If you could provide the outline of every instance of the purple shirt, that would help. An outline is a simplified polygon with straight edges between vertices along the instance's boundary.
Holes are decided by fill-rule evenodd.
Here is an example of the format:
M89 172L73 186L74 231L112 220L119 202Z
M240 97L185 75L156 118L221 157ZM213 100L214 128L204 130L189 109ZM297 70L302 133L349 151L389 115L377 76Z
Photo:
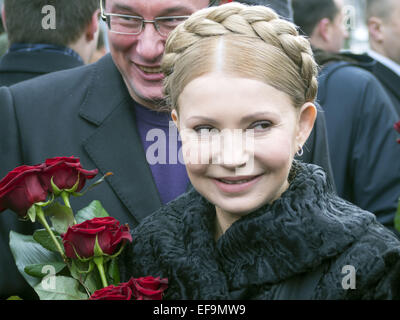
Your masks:
M160 112L154 111L135 103L136 122L139 133L145 152L147 161L151 170L162 203L165 204L187 191L190 182L186 170L185 165L179 161L182 155L178 158L178 151L181 155L181 143L177 129L172 120L169 112Z

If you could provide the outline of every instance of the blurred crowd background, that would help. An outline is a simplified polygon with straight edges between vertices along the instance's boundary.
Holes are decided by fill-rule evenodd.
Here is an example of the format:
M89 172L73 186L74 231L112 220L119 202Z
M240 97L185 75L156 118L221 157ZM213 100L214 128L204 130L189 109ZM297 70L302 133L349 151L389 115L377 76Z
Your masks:
M93 62L94 62L98 59L104 54L108 52L108 46L106 34L106 30L107 28L105 23L101 20L100 21L100 26L101 28L98 43L98 50L96 54L95 54L93 58ZM9 44L7 38L7 33L6 35L2 22L1 14L0 16L0 56L2 56L8 49ZM2 8L4 0L0 0L0 9Z
M360 53L365 52L369 49L368 40L368 31L365 22L365 0L345 0L345 14L344 23L346 26L350 35L345 44L344 49L352 51L356 53ZM7 41L7 37L5 33L2 24L0 24L0 55L4 54L7 49L8 44ZM107 40L104 33L99 38L99 47L104 46L105 50L108 51ZM102 22L102 30L104 31L106 29L104 24ZM0 0L0 8L2 5L4 0Z
M366 24L366 9L365 0L345 0L345 20L344 22L348 29L349 34L349 38L345 44L345 49L358 53L366 52L369 48L368 39L368 32Z

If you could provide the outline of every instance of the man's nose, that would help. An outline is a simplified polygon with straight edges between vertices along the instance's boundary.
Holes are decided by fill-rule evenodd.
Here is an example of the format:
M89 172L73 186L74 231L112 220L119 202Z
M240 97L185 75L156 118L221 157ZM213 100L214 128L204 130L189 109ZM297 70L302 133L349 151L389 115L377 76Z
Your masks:
M138 35L138 39L136 48L137 52L142 58L143 60L151 62L155 61L159 61L164 51L165 47L165 38L161 36L155 27L154 23L145 23L142 32Z

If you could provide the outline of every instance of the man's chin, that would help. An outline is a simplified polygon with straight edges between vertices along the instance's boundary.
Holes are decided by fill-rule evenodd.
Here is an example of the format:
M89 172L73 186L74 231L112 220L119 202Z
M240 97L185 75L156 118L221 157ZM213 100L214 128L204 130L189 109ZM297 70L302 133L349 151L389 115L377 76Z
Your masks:
M144 106L150 109L156 110L165 109L165 101L164 97L162 93L162 88L145 88L141 90L132 85L127 86L130 94L133 99L134 100Z

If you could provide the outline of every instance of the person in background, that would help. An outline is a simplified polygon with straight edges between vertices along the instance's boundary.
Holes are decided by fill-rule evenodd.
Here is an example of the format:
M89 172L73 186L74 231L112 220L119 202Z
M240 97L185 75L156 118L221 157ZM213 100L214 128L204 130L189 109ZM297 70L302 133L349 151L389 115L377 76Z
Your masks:
M235 2L237 2L248 5L260 5L268 7L272 9L283 19L290 20L288 21L293 21L293 19L292 0L285 1L279 0L235 0Z
M308 36L313 47L316 60L322 69L318 79L319 83L319 88L317 100L321 105L325 114L327 125L329 146L333 173L338 195L364 209L375 213L381 223L388 227L393 228L394 218L400 193L400 149L396 142L397 137L393 126L397 119L395 109L384 89L367 67L371 65L372 61L364 56L341 54L340 51L347 34L342 24L343 17L342 12L342 0L293 0L294 20L304 34Z
M2 19L8 35L9 48L0 61L0 86L9 86L19 82L52 72L77 67L89 62L96 48L98 36L99 4L98 0L82 0L57 1L55 7L55 29L44 29L42 23L46 16L42 12L42 8L46 5L54 3L47 0L4 0L4 6L2 12Z
M400 28L400 1L396 0L367 0L367 23L369 34L369 42L371 50L367 53L376 61L372 71L379 80L386 90L396 108L400 119Z
M160 67L168 34L178 25L199 9L229 1L189 0L102 0L102 16L108 27L108 42L111 52L94 64L53 73L9 87L0 87L0 178L18 165L42 163L46 158L58 156L78 156L85 167L99 169L100 175L113 171L113 176L107 178L105 183L88 193L86 197L71 200L75 207L85 207L90 200L100 200L106 210L122 223L134 227L144 218L164 205L187 191L191 186L184 164L180 162L181 140L168 112L160 112L164 99L162 88L164 76ZM6 211L0 215L0 265L10 269L10 277L0 277L1 296L20 293L15 280L17 272L8 245L8 236L10 229L16 231L13 212ZM329 168L326 135L318 134L304 148L302 159ZM316 125L324 126L319 115ZM131 25L126 23L126 16L130 16ZM288 0L280 0L287 5Z
M338 53L343 47L345 39L348 38L348 33L343 23L343 0L324 0L320 1L314 0L307 0L303 1L299 0L292 0L292 4L294 9L294 21L300 28L302 33L308 36L313 47L318 48L330 53ZM307 15L305 10L309 10Z
M295 155L303 146L312 129L317 112L314 103L318 87L316 78L318 71L309 42L297 33L295 25L279 18L277 14L264 6L247 6L233 2L216 8L205 9L197 12L172 32L167 41L162 67L166 76L165 91L174 121L181 132L185 153L185 164L194 189L171 202L143 220L132 232L133 237L131 255L125 259L123 278L148 276L168 278L168 288L164 298L175 300L266 300L399 299L400 242L394 234L377 222L375 216L340 198L334 193L321 167L294 160ZM243 132L253 131L254 145L237 147L234 136L236 131ZM353 280L350 288L343 281L344 266L349 267ZM199 162L192 154L199 155L211 148L211 152ZM213 144L218 142L218 137L225 140L221 148L213 148Z
M90 63L92 63L96 62L106 55L107 54L107 50L104 37L105 37L104 31L101 27L100 29L97 46L96 45L96 49L91 58Z

